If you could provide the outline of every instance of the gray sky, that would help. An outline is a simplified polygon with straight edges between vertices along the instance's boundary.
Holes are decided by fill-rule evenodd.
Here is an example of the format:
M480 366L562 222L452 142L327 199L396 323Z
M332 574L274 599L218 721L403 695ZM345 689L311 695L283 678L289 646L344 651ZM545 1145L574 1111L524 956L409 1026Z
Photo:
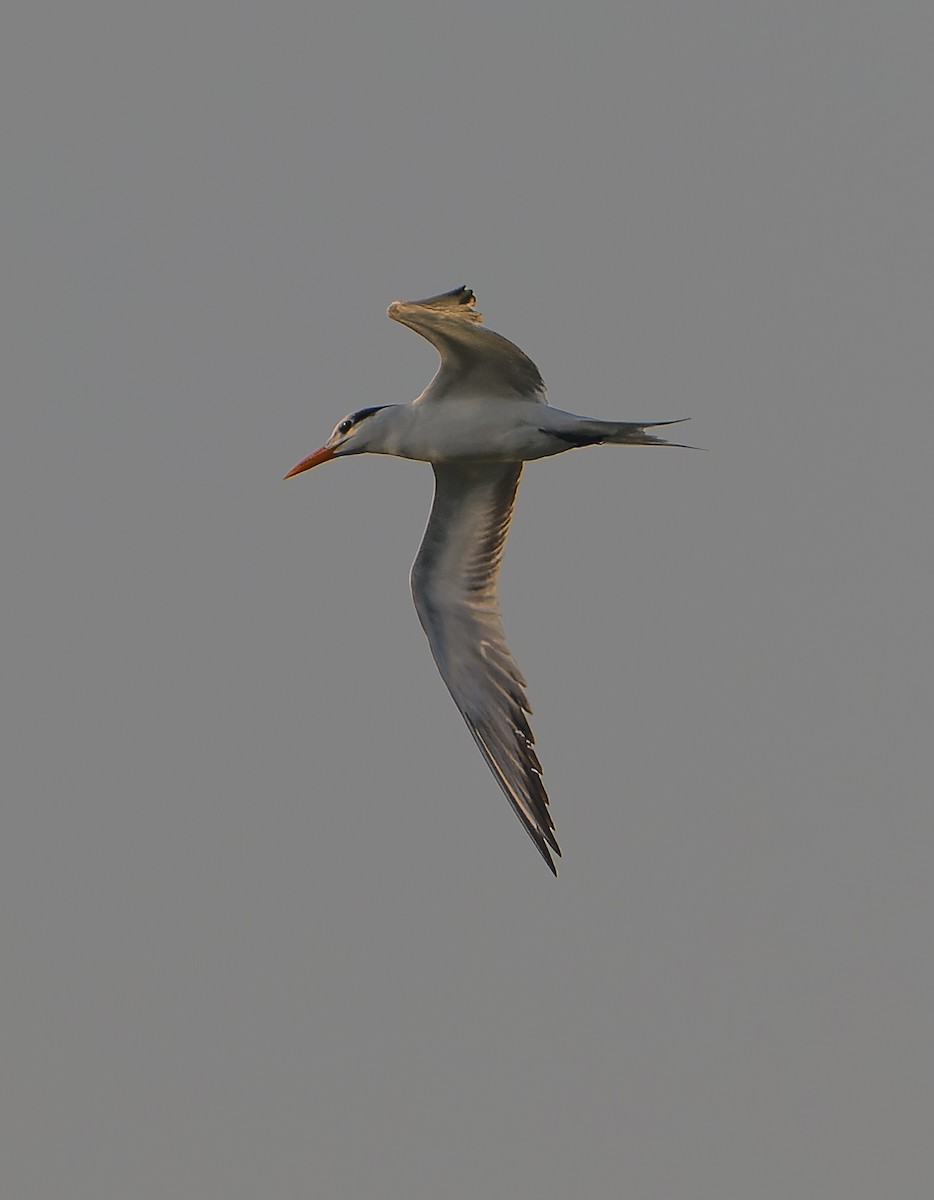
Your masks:
M7 11L0 40L3 635L0 1038L4 1191L18 1200L281 1200L310 1196L374 1200L630 1198L677 1200L908 1200L934 1193L932 550L933 9L928 3L711 0L629 3L124 3L33 0ZM410 400L435 370L432 348L383 316L388 301L472 285L488 321L539 363L554 404L594 416L647 420L692 417L688 437L709 453L605 447L531 465L523 483L501 584L506 634L527 676L564 860L555 882L502 799L437 676L409 598L407 575L431 501L426 465L360 457L283 484L280 477L355 406Z

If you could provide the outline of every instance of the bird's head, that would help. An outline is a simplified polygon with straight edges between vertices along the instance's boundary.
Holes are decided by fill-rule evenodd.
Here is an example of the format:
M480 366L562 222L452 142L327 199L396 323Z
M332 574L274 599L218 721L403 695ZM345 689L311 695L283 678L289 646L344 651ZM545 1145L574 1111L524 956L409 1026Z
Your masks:
M348 415L337 424L325 444L291 469L284 478L289 478L336 457L362 453L372 450L375 444L372 436L375 432L373 419L374 415L384 410L385 406L377 406L358 410Z

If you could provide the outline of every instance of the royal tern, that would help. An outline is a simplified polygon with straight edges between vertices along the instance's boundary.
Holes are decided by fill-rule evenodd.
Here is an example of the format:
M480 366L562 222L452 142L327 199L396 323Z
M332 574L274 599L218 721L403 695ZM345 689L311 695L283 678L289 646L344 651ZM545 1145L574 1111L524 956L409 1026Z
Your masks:
M552 854L561 855L529 723L526 681L505 642L495 585L524 462L595 444L675 445L646 433L647 429L677 422L631 423L582 417L548 406L539 369L515 344L483 327L473 291L464 287L419 301L394 301L387 315L425 337L441 355L440 367L426 389L411 404L364 407L341 419L324 445L287 472L286 479L335 458L369 452L431 462L435 477L435 497L425 533L410 574L415 606L439 671L496 780L553 874L557 874Z

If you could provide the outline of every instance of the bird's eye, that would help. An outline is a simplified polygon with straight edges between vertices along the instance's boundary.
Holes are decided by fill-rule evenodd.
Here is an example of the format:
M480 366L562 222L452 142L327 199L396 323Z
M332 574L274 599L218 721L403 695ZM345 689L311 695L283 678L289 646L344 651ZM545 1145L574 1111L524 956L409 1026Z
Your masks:
M346 418L338 424L338 433L345 434L353 427L353 420L350 418Z

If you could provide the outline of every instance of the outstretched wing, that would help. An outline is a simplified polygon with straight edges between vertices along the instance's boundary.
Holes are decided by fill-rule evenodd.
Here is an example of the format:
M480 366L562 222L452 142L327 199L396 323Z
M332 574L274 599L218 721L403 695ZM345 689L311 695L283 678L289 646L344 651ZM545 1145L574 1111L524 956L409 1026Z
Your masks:
M386 311L389 317L406 325L428 340L438 351L441 357L440 369L418 401L433 401L456 395L525 396L530 400L544 403L544 383L536 366L520 349L501 335L482 327L482 316L475 308L476 300L472 291L464 286L447 293L417 301L394 301Z
M499 785L551 870L557 874L550 850L560 857L533 737L526 715L531 712L525 692L526 682L506 644L499 614L496 582L522 468L522 463L470 463L434 463L436 483L434 501L426 531L412 570L411 581L416 609L441 675Z

